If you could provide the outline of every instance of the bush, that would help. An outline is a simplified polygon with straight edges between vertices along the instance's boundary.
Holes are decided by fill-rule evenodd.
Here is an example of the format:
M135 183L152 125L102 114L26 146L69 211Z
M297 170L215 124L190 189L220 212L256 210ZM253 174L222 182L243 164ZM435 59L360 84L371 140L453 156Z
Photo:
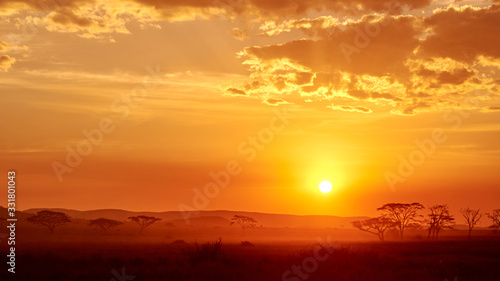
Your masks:
M254 246L251 242L247 241L242 241L240 245L243 246Z
M223 256L221 237L217 241L213 242L208 242L200 245L197 243L195 243L195 248L192 248L185 252L185 253L189 260L193 265L204 262L211 261L215 261L220 260Z

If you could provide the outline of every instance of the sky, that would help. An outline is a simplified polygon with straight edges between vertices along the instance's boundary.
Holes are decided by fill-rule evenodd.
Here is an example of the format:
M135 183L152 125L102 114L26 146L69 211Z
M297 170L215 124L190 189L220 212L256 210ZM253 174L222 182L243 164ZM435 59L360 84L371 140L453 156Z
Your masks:
M116 208L136 211L233 210L275 213L351 216L361 215L376 216L376 208L388 202L419 202L425 205L448 204L453 214L466 207L479 208L487 212L500 207L499 171L500 107L500 1L352 0L215 0L170 1L150 0L59 0L55 1L0 0L0 155L2 171L16 170L18 209L58 207L82 210ZM334 185L330 193L322 194L317 185L326 179Z

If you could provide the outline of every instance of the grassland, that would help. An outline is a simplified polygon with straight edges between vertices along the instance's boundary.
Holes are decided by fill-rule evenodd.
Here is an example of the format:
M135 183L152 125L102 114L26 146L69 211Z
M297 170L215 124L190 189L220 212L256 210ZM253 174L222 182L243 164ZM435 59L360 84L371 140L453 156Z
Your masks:
M500 280L500 240L467 241L407 242L350 242L332 243L323 250L315 243L299 242L295 243L287 242L259 243L247 246L236 243L222 243L216 253L203 252L200 247L205 243L200 243L197 251L194 243L186 243L182 241L153 243L145 241L127 242L98 241L90 242L61 242L53 239L44 243L26 241L19 249L16 279L12 279L5 271L0 274L1 280L66 280L71 281L86 280L155 280L191 280L235 281L256 280L288 280L292 281L305 280L336 280L433 281L453 280L466 281L476 281ZM301 278L292 272L283 278L283 274L288 270L292 271L293 266L299 267L308 278ZM330 249L327 260L311 262L319 248L323 257Z

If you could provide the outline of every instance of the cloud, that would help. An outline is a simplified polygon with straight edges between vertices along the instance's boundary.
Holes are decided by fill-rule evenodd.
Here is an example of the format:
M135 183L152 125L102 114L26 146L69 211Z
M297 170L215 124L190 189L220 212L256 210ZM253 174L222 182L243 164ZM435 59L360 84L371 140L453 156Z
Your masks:
M49 1L27 0L0 0L0 14L5 15L19 14L26 10L42 12L46 15L37 14L48 27L49 31L64 32L78 32L82 37L93 38L102 38L102 34L111 33L127 33L126 24L133 21L138 22L143 26L158 26L154 23L161 21L186 21L220 19L238 20L246 25L267 20L276 21L281 21L323 11L331 13L339 13L347 15L361 15L373 12L381 13L398 14L407 9L418 9L429 5L432 0L393 0L388 2L380 0L313 0L309 1L289 0L270 1L266 0L203 0L181 1L147 0L116 0L112 1L100 0L65 0ZM229 33L237 39L242 40L248 37L247 29L233 28Z
M282 99L270 98L267 99L265 99L264 102L265 103L269 105L276 106L283 104L292 104Z
M66 8L59 11L53 15L51 16L51 20L55 23L57 23L61 25L73 25L81 27L89 27L93 25L93 21L92 21L87 18L76 15L74 12L69 9Z
M421 50L425 56L436 57L448 57L455 60L468 63L472 63L480 56L484 56L496 58L500 58L500 37L494 34L500 34L500 6L496 5L490 7L481 9L468 6L462 7L450 7L444 10L440 9L436 10L433 15L425 20L425 28L430 29L430 35L426 38L421 47Z
M411 56L413 51L419 44L417 36L419 31L416 27L418 20L413 17L380 17L367 16L360 21L347 26L345 30L335 27L329 32L329 36L318 40L297 40L278 45L260 46L247 47L243 52L244 55L264 63L268 63L280 58L285 58L305 68L332 72L332 70L343 71L358 74L382 75L388 72L394 72L404 70L404 61ZM366 34L366 30L374 27L381 32L372 38ZM390 24L382 28L381 23L390 18Z
M280 24L270 21L259 26L263 35L272 36L295 30L301 31L308 37L279 44L246 47L238 55L244 59L252 78L262 80L266 87L259 95L278 99L282 95L298 95L311 100L329 100L340 103L346 99L393 106L392 113L410 115L426 111L439 111L457 104L458 100L479 90L484 90L482 101L491 98L491 93L500 93L497 81L500 81L496 69L500 70L500 39L491 34L500 34L500 6L473 7L463 6L436 10L428 17L413 15L366 15L356 20L346 20L342 22L330 16L311 19L291 19Z
M262 83L259 81L254 81L250 83L247 83L244 85L244 89L247 91L259 89L260 87L264 86L264 83Z
M485 107L481 109L480 110L480 111L485 113L492 112L499 112L500 110L500 106L488 106L490 107Z
M241 96L245 96L248 94L244 91L236 88L228 88L224 90L224 92L226 95Z
M30 26L42 26L49 31L56 32L73 33L81 37L87 38L110 39L110 35L115 33L128 34L130 33L126 25L132 22L139 24L142 28L151 27L158 28L157 22L160 18L154 9L129 0L117 0L113 1L97 0L70 0L46 1L26 0L4 1L0 0L0 14L16 17L16 21L21 25Z
M321 34L327 32L328 28L332 28L336 26L341 26L339 19L331 16L322 16L314 19L305 18L299 19L294 19L290 20L277 24L273 21L267 21L258 28L263 31L263 32L258 35L263 36L275 36L286 32L290 32L295 29L300 30L306 34L310 37L321 36Z
M365 113L370 113L373 111L370 109L362 106L358 106L336 105L331 105L326 107L333 109L334 110L350 112Z
M207 18L214 17L222 15L231 18L238 17L258 19L283 19L289 17L303 16L310 12L326 11L331 12L339 12L351 15L356 15L365 14L369 12L376 12L383 13L385 12L398 13L405 9L418 9L429 5L432 0L396 0L390 1L374 0L312 0L308 1L294 0L281 0L277 1L261 0L215 0L170 1L154 0L135 0L136 2L153 7L157 10L161 11L163 16L170 19L177 18L192 18L192 13L197 13L198 17Z
M392 111L392 113L400 115L415 115L419 110L432 108L431 107L431 105L427 102L426 101L414 100L413 102L406 104L403 105L396 109Z
M7 55L0 55L0 71L7 72L15 62L16 61L15 58L13 58Z
M203 0L181 1L146 0L78 0L54 2L31 0L0 0L0 14L19 13L18 25L29 21L43 25L48 31L75 34L81 37L113 40L111 35L131 33L128 27L133 22L141 28L161 28L159 22L214 20L222 19L240 25L229 30L229 35L242 41L259 32L263 36L275 36L285 33L291 33L277 38L252 38L253 45L243 48L238 54L249 71L248 81L231 83L222 87L225 95L257 97L270 106L286 102L283 96L294 95L304 100L338 102L351 101L367 103L367 109L373 104L389 105L397 114L414 114L427 110L440 110L440 106L454 103L457 98L468 94L477 89L500 93L497 81L500 77L491 69L500 67L500 38L494 34L500 34L500 7L495 5L482 8L456 5L434 10L431 14L413 10L429 7L431 0L314 0L309 1L289 0ZM15 60L9 56L3 55L2 71L9 69ZM254 42L266 42L271 45L258 45ZM8 47L0 44L0 53ZM32 13L34 9L45 13Z
M10 47L10 44L0 41L0 52L4 52L8 50L7 49Z
M94 3L94 0L61 0L51 1L29 0L0 0L0 14L9 15L18 13L24 10L32 10L43 11L47 13L63 8L69 8L76 9L81 6Z
M405 87L399 80L412 75L406 64L406 60L413 56L413 52L418 46L419 42L417 38L419 19L409 16L391 17L385 16L365 16L361 20L350 22L341 28L335 25L312 25L303 28L318 28L318 31L313 33L320 36L320 39L308 39L296 40L277 45L255 46L245 48L239 55L245 59L244 64L248 65L253 77L263 81L265 89L260 95L277 97L278 95L297 93L302 96L319 96L327 99L336 98L347 98L358 100L397 102L402 100L399 96L405 94ZM351 44L361 51L347 58L342 48L342 43ZM378 34L372 38L367 37L366 30L372 31L372 36L374 28L379 30ZM370 40L364 42L365 46L359 46L358 40L364 41L361 37L366 37ZM319 20L324 22L325 18Z

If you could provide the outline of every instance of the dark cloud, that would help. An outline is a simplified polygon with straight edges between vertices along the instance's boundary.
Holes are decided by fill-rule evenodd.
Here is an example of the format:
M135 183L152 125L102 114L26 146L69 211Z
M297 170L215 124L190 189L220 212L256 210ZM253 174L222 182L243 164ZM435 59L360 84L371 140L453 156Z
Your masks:
M188 1L176 0L172 1L154 0L134 0L138 3L145 4L163 12L166 17L174 15L172 11L192 8L204 10L207 15L209 9L220 8L227 16L242 16L258 18L268 18L276 19L276 17L281 18L303 16L310 12L324 11L339 12L352 15L357 14L364 14L370 12L383 12L397 13L401 12L404 8L413 9L421 8L429 5L432 0L394 0L390 1L380 0L311 0L307 1L295 0L215 0L194 0Z
M232 95L241 96L245 96L248 94L244 91L239 89L233 88L227 88L229 89L225 89L225 94Z
M471 77L475 74L473 71L469 71L466 69L462 69L452 72L444 71L440 73L439 74L437 78L440 84L449 84L458 85L464 83L467 79Z
M389 73L401 72L407 69L404 65L405 60L411 56L413 51L419 44L417 37L419 31L416 27L416 20L412 17L405 17L391 18L390 23L385 27L381 27L378 22L373 22L373 18L368 17L363 20L349 26L343 31L337 28L332 32L330 37L319 40L298 40L278 45L246 47L245 54L265 62L269 62L278 58L287 58L301 65L318 72L324 72L345 71L356 74L367 74L380 76ZM378 26L380 31L376 36L371 37L365 33L372 26Z
M69 9L66 8L59 10L56 14L51 17L51 20L56 23L63 25L76 25L82 27L89 27L94 23L90 20L76 15Z
M468 63L474 62L479 55L488 56L496 58L500 58L500 36L496 36L500 33L500 6L495 5L485 9L480 9L471 7L459 8L450 8L436 12L435 14L425 20L425 27L432 29L432 34L422 43L422 50L426 56L430 56L450 58Z
M480 110L482 112L496 112L500 111L500 106L488 106L490 107L485 107Z
M253 81L253 82L245 84L244 87L245 90L247 91L251 90L255 90L261 87L262 86L264 86L264 84L258 81Z

